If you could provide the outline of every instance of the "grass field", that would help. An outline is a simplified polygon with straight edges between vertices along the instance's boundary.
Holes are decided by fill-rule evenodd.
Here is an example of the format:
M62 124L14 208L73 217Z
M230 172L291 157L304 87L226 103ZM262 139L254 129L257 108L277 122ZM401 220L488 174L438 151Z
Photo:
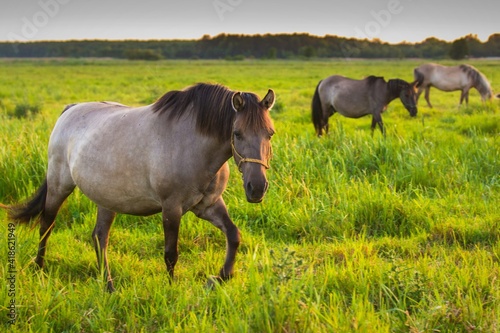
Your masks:
M9 204L28 198L44 179L48 139L52 128L66 103L109 100L131 105L149 104L168 90L180 89L197 82L213 82L264 96L268 88L274 89L278 99L272 114L277 131L273 139L274 157L268 174L270 189L262 204L247 204L241 179L231 159L231 178L224 196L232 218L242 231L242 244L237 258L235 278L212 290L204 288L207 276L217 273L224 259L225 237L219 230L189 213L183 217L179 242L180 255L174 282L169 285L163 258L163 235L159 216L144 218L119 215L111 231L109 255L117 293L105 293L102 273L98 271L91 239L96 213L95 206L77 190L62 208L48 246L44 271L34 269L39 230L18 226L12 231L4 211L0 211L0 275L4 281L0 293L0 331L20 332L499 332L500 324L500 100L482 104L477 90L471 91L469 106L458 107L460 92L446 93L431 89L432 110L421 99L418 116L412 119L398 100L392 102L383 117L387 133L385 140L378 131L371 137L371 118L347 119L335 114L330 120L330 135L317 139L311 122L310 103L318 81L334 73L359 78L372 74L411 81L413 68L425 61L416 60L246 61L176 61L138 62L78 59L74 60L0 60L0 203ZM500 61L469 61L488 77L495 92L500 92ZM9 314L14 312L11 301L15 302L16 324L10 325ZM10 241L16 240L15 252L9 252ZM15 274L11 274L9 264L15 264Z

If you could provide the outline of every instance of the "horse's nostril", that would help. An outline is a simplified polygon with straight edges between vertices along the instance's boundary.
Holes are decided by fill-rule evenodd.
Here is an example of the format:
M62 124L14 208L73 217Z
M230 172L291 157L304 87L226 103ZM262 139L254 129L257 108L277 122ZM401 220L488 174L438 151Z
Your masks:
M253 189L253 187L251 183L252 182L247 182L246 187L247 193L252 193Z

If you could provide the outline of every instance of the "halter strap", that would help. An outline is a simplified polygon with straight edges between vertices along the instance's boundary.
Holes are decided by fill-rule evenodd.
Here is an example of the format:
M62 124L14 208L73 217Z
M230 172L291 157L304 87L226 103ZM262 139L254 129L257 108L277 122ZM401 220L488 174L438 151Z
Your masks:
M263 166L267 169L269 169L270 168L268 164L262 160L251 158L246 158L242 156L242 155L238 153L234 145L234 138L232 135L231 140L231 147L233 152L233 156L237 156L239 159L239 161L237 165L239 171L242 172L241 169L241 165L246 162L259 164Z

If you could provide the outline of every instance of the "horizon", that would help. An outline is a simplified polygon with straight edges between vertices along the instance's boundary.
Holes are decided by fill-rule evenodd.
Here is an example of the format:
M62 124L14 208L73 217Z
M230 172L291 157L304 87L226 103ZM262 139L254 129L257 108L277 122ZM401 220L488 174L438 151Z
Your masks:
M332 0L328 2L321 0L311 0L307 2L293 2L281 0L268 1L260 0L189 0L171 3L161 0L126 1L110 0L104 2L99 0L39 0L30 3L20 2L6 6L0 14L0 42L64 41L77 40L200 40L206 35L213 37L222 34L236 35L295 34L305 33L317 37L334 36L345 38L376 40L390 44L419 43L431 37L449 42L468 35L475 35L481 41L498 32L496 13L500 12L500 0L482 0L457 6L454 0L435 1L431 0L362 0L352 1Z
M330 37L342 39L352 39L361 41L366 40L370 42L380 42L386 44L395 45L406 44L413 45L423 43L429 39L433 39L444 42L451 43L455 41L469 37L475 38L482 43L486 43L492 36L500 34L500 32L490 34L487 38L481 38L476 34L470 33L451 40L442 39L435 36L429 36L419 41L412 42L408 41L390 42L376 38L364 38L345 36L330 34L318 35L307 32L289 32L267 33L256 33L252 34L238 33L230 33L222 32L216 35L210 35L206 34L196 38L113 38L81 38L59 39L52 39L46 40L42 39L38 40L0 40L0 43L20 43L65 42L81 42L90 41L113 42L117 42L138 41L142 42L155 41L199 41L205 38L213 39L223 35L232 36L257 37L260 36L277 36L284 35L288 36L299 35L306 35L319 38L325 38Z

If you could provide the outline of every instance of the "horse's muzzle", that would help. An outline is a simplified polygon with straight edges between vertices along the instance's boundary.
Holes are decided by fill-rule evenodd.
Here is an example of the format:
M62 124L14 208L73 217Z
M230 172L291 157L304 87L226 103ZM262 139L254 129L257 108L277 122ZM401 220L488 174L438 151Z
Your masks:
M260 203L263 199L266 193L268 188L268 184L267 180L263 182L252 182L250 181L246 183L244 187L247 199L248 202L253 203Z

